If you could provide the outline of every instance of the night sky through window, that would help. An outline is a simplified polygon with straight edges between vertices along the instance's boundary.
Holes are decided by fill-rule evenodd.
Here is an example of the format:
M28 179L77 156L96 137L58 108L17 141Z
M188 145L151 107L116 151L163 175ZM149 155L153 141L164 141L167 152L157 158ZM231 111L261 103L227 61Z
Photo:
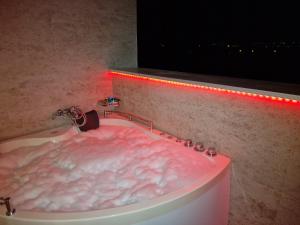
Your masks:
M139 67L171 70L216 75L285 82L292 83L300 83L300 40L298 32L300 25L300 15L297 11L298 7L291 1L241 1L237 0L225 1L208 0L202 1L194 1L188 0L182 1L154 0L148 1L138 0L138 59Z

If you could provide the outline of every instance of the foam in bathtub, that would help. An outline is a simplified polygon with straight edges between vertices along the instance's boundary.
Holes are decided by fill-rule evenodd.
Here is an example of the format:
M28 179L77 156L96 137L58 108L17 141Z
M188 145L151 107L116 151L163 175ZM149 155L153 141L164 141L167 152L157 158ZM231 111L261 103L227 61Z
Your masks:
M37 147L26 147L13 150L9 152L0 154L0 196L11 196L14 207L18 209L37 211L58 211L62 212L73 211L84 211L122 206L154 198L168 193L191 183L200 178L202 169L208 166L203 164L203 160L199 160L200 155L172 142L161 140L153 140L142 131L137 129L113 126L103 126L98 129L79 134L73 139L57 143L50 142Z

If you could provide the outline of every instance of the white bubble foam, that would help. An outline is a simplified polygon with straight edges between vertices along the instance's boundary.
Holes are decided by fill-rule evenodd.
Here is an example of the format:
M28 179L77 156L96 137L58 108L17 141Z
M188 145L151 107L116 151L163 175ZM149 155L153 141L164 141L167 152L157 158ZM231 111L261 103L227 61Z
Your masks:
M173 191L190 184L201 177L201 172L205 166L197 153L187 149L178 144L163 140L153 140L142 131L134 128L111 126L103 126L96 130L78 134L72 139L57 143L50 142L36 147L23 147L0 155L0 196L10 196L14 205L17 209L40 211L57 211L62 212L95 210L126 205L154 198Z

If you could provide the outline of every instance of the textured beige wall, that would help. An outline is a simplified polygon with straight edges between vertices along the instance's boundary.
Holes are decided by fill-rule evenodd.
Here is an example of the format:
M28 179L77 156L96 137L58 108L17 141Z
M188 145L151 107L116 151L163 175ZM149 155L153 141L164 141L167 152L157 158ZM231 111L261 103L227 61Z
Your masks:
M111 78L103 73L109 67L136 66L136 17L135 0L24 0L0 0L0 131L0 140L47 128L57 126L63 122L59 120L55 121L50 120L52 112L61 107L73 105L80 105L85 111L93 108L97 100L111 94Z
M230 225L298 225L300 220L300 107L294 105L257 99L255 98L232 95L226 95L209 91L199 90L189 88L169 86L154 82L118 77L114 77L113 82L113 93L122 99L120 110L137 114L154 121L154 125L162 130L183 138L190 138L194 141L202 141L206 146L213 146L220 152L230 156L232 161Z

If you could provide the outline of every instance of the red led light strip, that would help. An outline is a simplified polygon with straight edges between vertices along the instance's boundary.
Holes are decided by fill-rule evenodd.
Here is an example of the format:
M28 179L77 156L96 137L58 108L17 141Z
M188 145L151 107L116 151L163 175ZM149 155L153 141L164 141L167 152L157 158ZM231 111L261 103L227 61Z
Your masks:
M111 74L115 75L124 76L122 77L132 78L156 82L178 86L189 87L214 91L218 92L235 94L245 96L254 97L271 100L275 101L291 103L296 104L296 103L300 104L300 101L298 100L286 98L271 96L253 93L240 91L233 90L221 88L219 88L207 86L195 84L183 83L185 82L172 81L161 79L132 74L119 72L114 71L110 71Z

